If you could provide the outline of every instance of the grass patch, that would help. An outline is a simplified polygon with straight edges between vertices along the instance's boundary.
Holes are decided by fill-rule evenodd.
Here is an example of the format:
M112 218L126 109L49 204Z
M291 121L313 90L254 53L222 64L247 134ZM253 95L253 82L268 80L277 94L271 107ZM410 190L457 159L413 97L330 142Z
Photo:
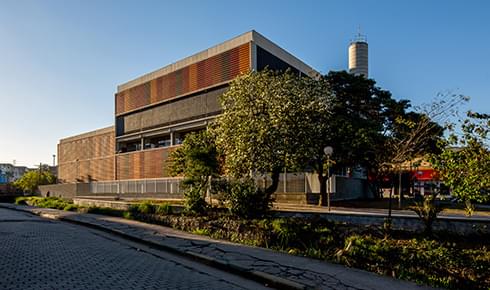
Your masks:
M210 232L209 229L204 228L200 229L202 228L197 228L193 230L192 233L195 234L199 235L210 236Z

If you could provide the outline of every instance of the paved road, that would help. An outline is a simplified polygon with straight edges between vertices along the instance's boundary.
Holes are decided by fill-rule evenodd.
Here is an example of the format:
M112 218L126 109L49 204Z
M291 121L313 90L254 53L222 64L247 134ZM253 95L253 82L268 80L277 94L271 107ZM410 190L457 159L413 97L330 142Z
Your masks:
M269 289L259 284L198 263L119 238L103 232L57 221L52 221L25 213L0 208L0 289Z

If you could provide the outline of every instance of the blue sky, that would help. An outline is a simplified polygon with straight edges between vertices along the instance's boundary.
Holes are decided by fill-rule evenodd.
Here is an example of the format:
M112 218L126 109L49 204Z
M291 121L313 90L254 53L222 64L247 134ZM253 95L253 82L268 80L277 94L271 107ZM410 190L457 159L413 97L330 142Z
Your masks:
M369 39L370 75L382 87L391 91L396 98L406 98L417 104L428 102L439 92L450 91L471 96L470 109L490 113L490 1L329 1L325 0L263 1L148 1L0 0L0 158L0 162L11 162L15 159L18 165L32 166L41 162L50 164L60 138L111 125L114 120L114 95L117 85L248 31L254 29L323 73L333 70L342 70L347 68L347 47L360 25Z

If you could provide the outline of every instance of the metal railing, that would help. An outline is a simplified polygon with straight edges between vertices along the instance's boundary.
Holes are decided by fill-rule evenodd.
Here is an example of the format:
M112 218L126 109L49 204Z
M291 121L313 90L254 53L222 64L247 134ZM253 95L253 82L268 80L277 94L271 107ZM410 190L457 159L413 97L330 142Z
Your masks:
M122 180L116 181L102 181L89 183L90 193L99 195L104 194L170 194L179 195L184 193L181 183L182 178L159 178L157 179ZM279 184L276 193L320 193L320 186L317 175L313 173L281 173L279 180ZM327 184L328 192L344 195L351 195L356 196L362 194L363 186L363 180L355 178L350 178L339 176L332 176ZM265 188L273 182L269 176L261 175L255 177L258 187Z
M149 194L154 193L177 194L182 194L183 190L181 187L181 178L163 178L159 179L152 179L130 180L110 181L90 182L90 193L95 194L124 194L128 193L135 194Z

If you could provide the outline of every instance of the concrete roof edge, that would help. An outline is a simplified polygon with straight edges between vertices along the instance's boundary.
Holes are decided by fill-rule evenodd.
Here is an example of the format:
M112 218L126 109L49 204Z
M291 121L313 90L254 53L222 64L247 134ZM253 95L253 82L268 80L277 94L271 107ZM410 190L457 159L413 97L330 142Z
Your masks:
M148 73L122 84L117 87L117 93L142 84L190 65L206 59L224 52L249 42L254 42L264 49L275 55L284 61L292 65L304 73L312 77L318 77L320 73L284 49L254 30L251 30L233 38L204 50L156 70L152 72Z
M295 67L303 73L308 75L311 77L317 77L321 74L298 58L270 40L253 29L251 32L253 36L253 41L262 48L265 49L277 57L289 64Z
M102 134L111 133L109 132L115 131L115 126L113 125L111 126L102 128L83 133L75 135L60 139L59 143L75 141L81 139L86 138L97 135Z

